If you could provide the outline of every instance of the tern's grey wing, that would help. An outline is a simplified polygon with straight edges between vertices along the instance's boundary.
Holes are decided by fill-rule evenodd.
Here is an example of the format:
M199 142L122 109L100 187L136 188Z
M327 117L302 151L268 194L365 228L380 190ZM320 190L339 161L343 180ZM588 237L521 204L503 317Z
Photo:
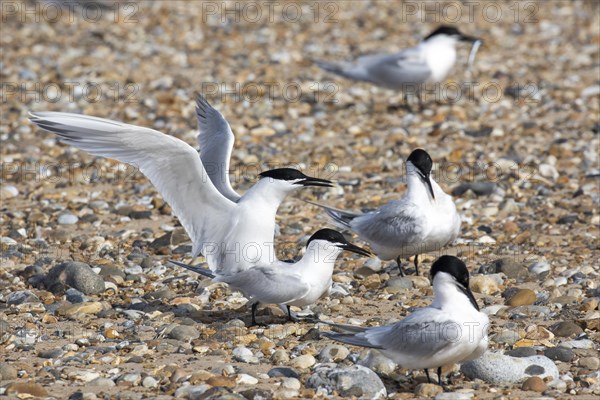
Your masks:
M428 357L432 357L436 354L452 346L460 336L462 327L454 321L449 319L446 313L433 307L428 307L418 310L397 323L390 325L370 329L360 335L374 346L378 346L391 352L398 354L407 359L411 358L415 359Z
M291 303L305 296L310 290L310 286L304 282L299 274L292 273L283 270L291 267L282 267L274 266L272 267L254 267L231 276L221 279L221 281L226 282L241 291L247 296L262 303L269 304L286 304Z
M401 88L407 85L424 83L431 75L431 70L422 56L418 47L407 49L401 52L383 57L379 56L366 56L361 62L363 66L368 72L373 81L377 82L381 85L396 88Z
M202 95L198 95L196 102L196 111L199 124L199 133L197 137L199 147L200 157L205 168L213 184L222 195L235 202L239 201L240 195L232 189L228 175L231 155L234 144L235 138L229 124L220 112L210 105L206 99Z
M223 225L223 219L228 218L235 212L236 204L223 197L210 181L197 153L191 146L177 138L151 129L125 124L120 122L77 114L57 112L30 112L30 120L41 128L57 134L62 142L84 150L94 155L112 158L139 168L142 173L149 179L170 205L193 242L193 256L198 255L204 246L215 242L220 244L232 227ZM200 211L195 205L201 205Z
M396 247L403 245L419 243L422 239L424 232L421 215L422 211L413 204L400 201L393 201L381 207L377 210L356 218L351 223L351 227L362 239L374 244L385 247Z

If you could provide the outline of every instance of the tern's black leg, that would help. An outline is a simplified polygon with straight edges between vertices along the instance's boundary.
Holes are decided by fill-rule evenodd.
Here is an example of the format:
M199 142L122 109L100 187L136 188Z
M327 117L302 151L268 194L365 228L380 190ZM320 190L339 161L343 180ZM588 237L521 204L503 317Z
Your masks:
M405 274L401 265L401 260L399 256L396 259L397 264L399 271L400 276L404 277L405 275Z
M288 304L287 306L288 320L291 321L295 320L292 317L291 312L291 308Z
M426 369L424 370L429 384L430 382L431 384L431 380L428 369Z
M256 313L259 303L260 302L257 302L253 303L251 308L252 312L252 325L257 325L256 318Z
M439 385L443 387L442 376L442 367L440 367L442 366L438 367L437 371L438 375L438 381Z
M418 259L419 255L417 255L419 254L415 255L414 261L415 269L416 272L415 273L418 277L419 273L418 266Z
M423 103L421 93L421 87L418 87L416 92L417 100L418 98L419 111L423 111L424 107L423 108Z

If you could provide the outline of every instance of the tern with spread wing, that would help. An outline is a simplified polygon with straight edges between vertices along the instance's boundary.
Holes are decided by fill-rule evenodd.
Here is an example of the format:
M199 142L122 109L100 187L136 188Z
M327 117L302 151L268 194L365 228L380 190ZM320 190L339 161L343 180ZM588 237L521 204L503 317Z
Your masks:
M406 49L394 54L377 54L362 56L353 62L341 63L335 63L316 60L316 65L325 70L349 79L368 82L387 89L408 91L415 90L420 102L420 95L419 86L426 83L438 83L445 80L455 63L457 58L456 45L459 41L475 42L480 43L480 39L462 34L457 28L450 26L440 26L415 47Z
M415 272L418 276L418 255L440 250L455 240L459 234L461 221L452 198L444 192L431 176L432 160L428 153L421 149L416 149L410 155L406 163L408 190L403 198L388 203L375 210L367 213L350 212L319 204L311 203L325 209L328 215L340 226L358 234L359 238L369 243L374 253L382 260L396 259L401 276L405 274L401 266L401 258L414 257Z
M41 128L57 134L62 142L84 150L94 155L112 158L137 167L153 184L170 205L192 241L192 257L204 255L211 270L231 273L249 268L258 263L267 264L276 260L274 250L275 215L280 204L289 193L308 186L331 187L331 181L307 176L297 170L288 167L261 172L259 181L241 197L232 190L225 172L212 169L212 178L207 172L196 150L182 140L151 129L100 118L76 114L57 112L32 112L29 119ZM208 162L216 161L218 157L210 161L210 155L222 151L223 160L228 164L233 141L228 124L218 112L208 105L204 99L198 99L198 115L202 132L198 141L207 145L201 152ZM210 136L218 137L223 134L230 145L221 147Z
M430 306L416 310L396 324L370 328L327 323L338 329L350 333L322 333L328 338L351 345L376 349L403 368L414 369L424 369L430 383L429 368L437 368L439 384L442 385L441 366L473 360L484 354L488 345L487 333L489 322L487 315L479 311L479 307L469 287L469 273L465 264L454 256L443 256L435 261L431 269L431 276L433 283L434 300Z
M320 298L329 294L332 283L332 275L335 262L340 253L345 250L365 256L371 256L370 252L348 242L343 235L333 229L322 229L312 235L306 245L306 252L300 260L292 263L280 261L265 265L257 265L252 268L232 274L216 274L209 270L196 266L191 266L171 260L170 262L194 272L207 276L218 282L224 282L245 294L252 303L252 324L256 325L255 313L259 303L286 305L288 312L288 317L292 320L290 306L304 307L313 304Z

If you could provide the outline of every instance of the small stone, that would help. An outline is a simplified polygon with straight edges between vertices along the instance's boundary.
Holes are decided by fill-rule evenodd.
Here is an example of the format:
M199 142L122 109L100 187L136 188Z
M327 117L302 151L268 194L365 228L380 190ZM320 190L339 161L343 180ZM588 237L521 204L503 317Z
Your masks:
M112 387L116 386L115 382L111 379L99 377L95 379L88 383L86 384L90 386L105 387Z
M59 315L67 316L71 316L79 313L88 314L97 314L105 309L101 302L91 302L89 303L67 304L59 307L56 311Z
M575 323L571 321L563 321L550 326L549 330L557 336L560 337L569 337L581 334L583 330L580 326Z
M158 387L158 383L159 383L156 379L150 376L146 376L142 381L142 386L146 388L154 388Z
M505 304L509 306L515 307L519 306L528 305L534 304L536 300L536 295L534 291L529 289L519 289L515 294L508 299Z
M578 365L583 368L590 369L588 370L596 371L599 369L600 365L600 359L597 357L583 357L579 359Z
M515 383L522 382L533 375L539 376L541 379L550 378L557 381L559 374L558 369L552 360L547 357L538 355L529 357L518 358L489 351L482 356L475 360L467 362L461 365L461 370L468 379L480 379L486 382L494 384L503 383Z
M252 400L271 400L273 397L273 393L268 389L264 389L255 388L251 389L239 392L245 399Z
M44 397L48 396L47 390L40 385L36 383L30 382L15 382L8 385L5 392L6 395L17 394L27 394L36 397Z
M200 334L196 328L192 326L186 325L178 325L169 332L169 338L181 341L185 341L187 342L199 338Z
M255 364L259 363L259 362L258 358L253 354L253 352L249 349L245 347L241 346L235 348L232 353L235 360L238 361L246 363Z
M62 349L60 348L50 348L52 349L42 350L37 353L38 357L47 359L51 359L60 358L64 353Z
M294 378L284 378L281 384L281 386L287 389L298 390L301 388L301 383L298 379Z
M371 370L365 367L359 365L355 365L348 367L332 368L328 363L321 366L317 367L314 373L310 376L306 382L306 387L318 389L321 388L332 389L338 392L339 396L361 398L378 399L386 397L387 393L385 386L379 377Z
M50 270L44 280L44 285L52 292L59 292L63 290L62 286L65 285L72 287L87 295L98 294L104 292L105 286L103 278L97 274L85 263L71 261L62 263L56 266Z
M68 213L63 213L65 214L61 214L58 218L58 223L62 225L70 225L75 224L78 222L79 218L76 216L72 214Z
M486 295L491 295L500 292L500 288L494 279L486 275L475 275L470 280L470 289L474 292Z
M39 298L29 290L21 291L14 292L9 294L7 298L7 305L17 305L25 303L36 303L41 302Z
M233 388L236 386L236 382L234 378L232 377L227 377L218 375L216 376L211 377L205 382L208 384L214 387L224 387Z
M343 360L347 357L350 352L345 346L334 344L329 344L324 347L319 354L318 359L322 362L335 362Z
M12 380L17 379L17 375L18 371L15 367L8 363L0 363L0 380L4 381L7 380Z
M18 196L19 191L18 190L15 186L10 185L6 185L2 184L4 185L0 185L0 198L2 199L6 199L13 198L17 196Z
M505 354L510 356L513 357L528 357L536 355L537 353L535 349L531 347L520 347L505 352Z
M391 375L395 370L397 366L395 362L386 357L378 351L368 350L362 353L358 360L357 364L364 366L372 370L378 374L385 376Z
M236 380L237 384L244 385L254 385L258 383L258 379L250 375L241 373L243 374L238 374Z
M305 369L309 368L315 364L316 362L315 358L312 355L306 354L297 357L291 360L291 366L296 368Z
M525 391L533 391L538 392L540 393L545 391L547 387L546 382L545 384L544 380L537 376L532 376L523 382L521 389Z
M299 374L294 369L285 367L276 367L268 371L268 376L272 378L277 377L288 377L299 378Z
M436 384L424 383L420 383L415 389L414 394L421 397L433 397L437 395L438 394L443 392L443 388L440 386Z
M544 351L544 355L552 360L564 362L569 362L575 357L575 353L570 349L562 346L555 347L549 348Z

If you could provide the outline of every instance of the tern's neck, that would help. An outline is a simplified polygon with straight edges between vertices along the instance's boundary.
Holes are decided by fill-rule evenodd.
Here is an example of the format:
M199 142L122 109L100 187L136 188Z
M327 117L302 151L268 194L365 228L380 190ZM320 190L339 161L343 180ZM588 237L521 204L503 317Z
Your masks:
M408 184L408 190L407 194L408 198L417 204L430 204L433 200L432 196L426 183L425 183L417 172L408 168L407 172L408 174L407 182Z
M272 208L276 211L280 204L284 199L292 190L291 188L267 178L264 178L259 181L247 191L240 201L240 203L255 203L263 207Z
M431 70L432 74L431 79L435 82L439 82L446 78L446 77L454 65L456 60L456 40L452 38L443 36L434 36L420 44L427 64Z
M332 243L320 241L312 241L306 249L305 253L302 258L298 263L301 268L305 271L308 270L312 270L331 274L336 260L342 250Z
M445 276L436 276L433 283L433 290L435 297L431 306L435 308L446 310L450 312L467 312L467 310L471 312L476 311L466 294L459 289L456 282L452 278Z

